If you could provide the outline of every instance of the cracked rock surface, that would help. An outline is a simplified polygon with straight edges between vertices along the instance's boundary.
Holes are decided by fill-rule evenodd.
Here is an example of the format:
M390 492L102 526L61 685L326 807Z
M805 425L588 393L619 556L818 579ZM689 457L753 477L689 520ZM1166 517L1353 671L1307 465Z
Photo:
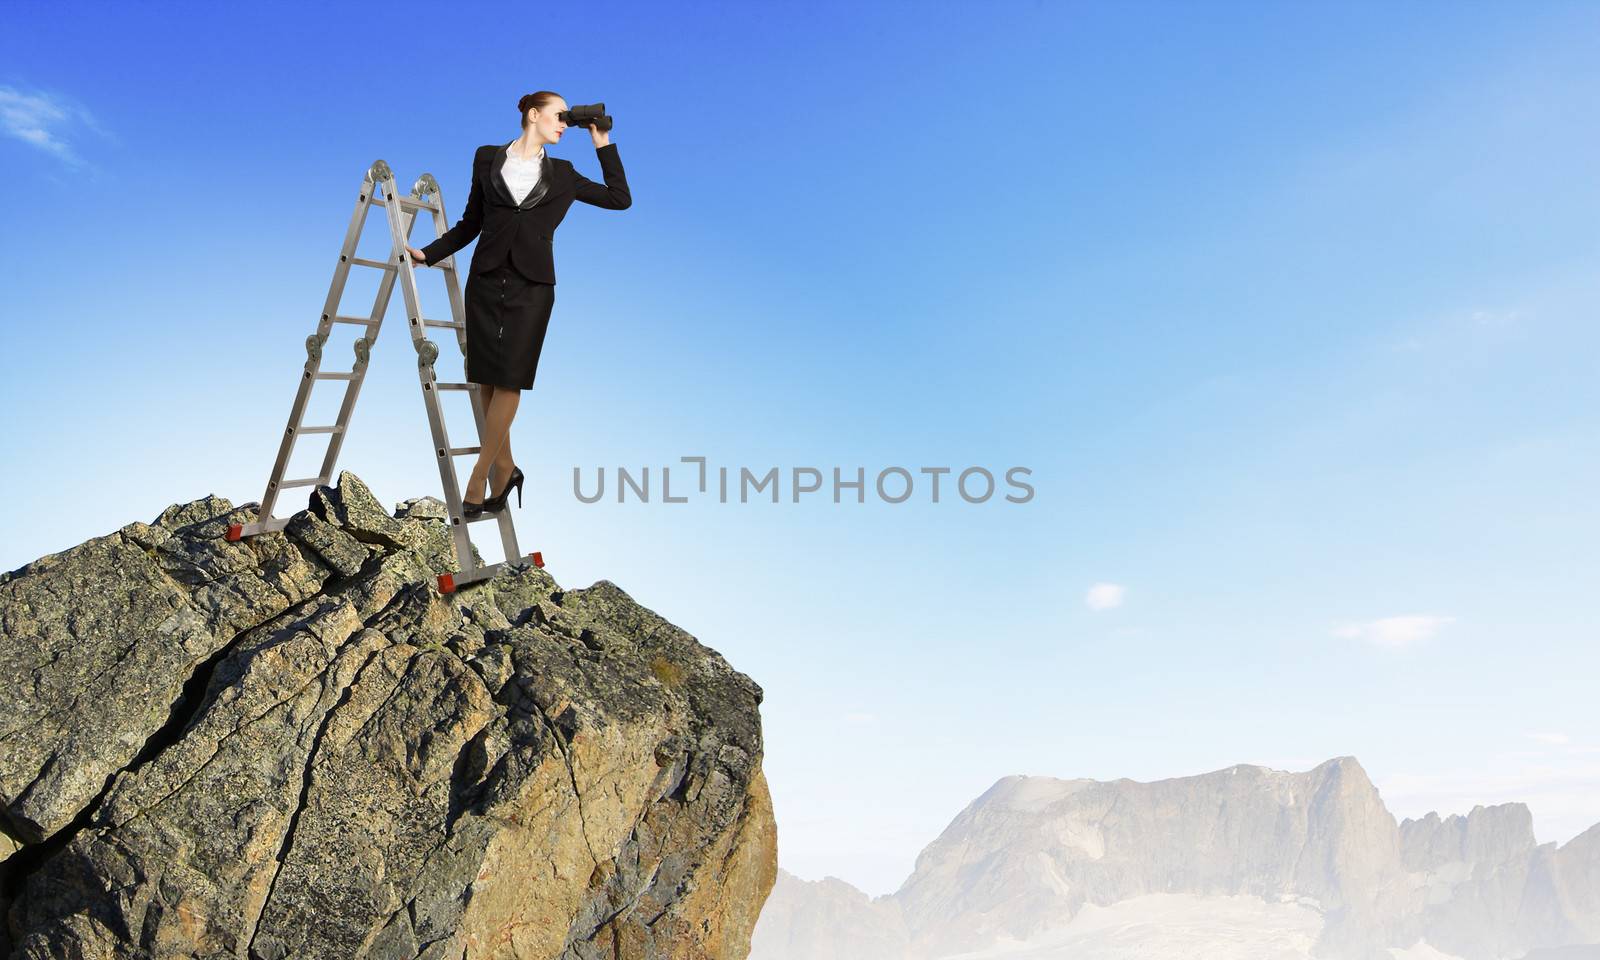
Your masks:
M226 542L228 524L254 520L254 507L207 496L0 576L0 657L13 677L0 724L0 958L83 958L721 958L744 959L757 916L776 879L776 830L761 765L760 688L689 634L636 603L610 581L565 591L541 568L512 571L444 597L433 584L455 561L438 502L414 498L391 513L348 471L334 487L319 487L283 531Z

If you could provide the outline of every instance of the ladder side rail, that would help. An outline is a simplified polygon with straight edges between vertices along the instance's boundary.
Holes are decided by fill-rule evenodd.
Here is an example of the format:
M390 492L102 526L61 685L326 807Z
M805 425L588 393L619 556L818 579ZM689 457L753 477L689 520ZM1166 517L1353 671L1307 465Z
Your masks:
M464 302L456 255L452 254L440 267L444 275L446 291L459 349L464 363L467 347ZM431 190L434 200L432 212L436 236L443 235L449 228L441 187L431 176L425 175L418 182L418 188L412 190L415 196L424 186ZM521 553L510 508L497 513L497 525L502 543L503 556L508 559L520 558ZM471 390L470 397L477 435L483 437L486 427L486 410L480 390ZM491 466L490 486L510 478L495 476Z
M321 349L325 344L348 277L350 262L359 241L369 207L369 199L372 174L370 170L363 174L362 185L350 219L316 333L307 339L307 358L291 409L285 432L260 505L257 523L271 522L281 483L301 427L306 406L320 367ZM335 446L342 442L344 431L336 431L331 438L331 444ZM318 477L327 478L331 468L326 462Z
M447 507L447 522L451 528L458 560L463 569L470 572L474 567L471 543L461 505L462 498L440 400L434 365L439 352L437 344L426 336L416 284L415 266L404 250L410 226L414 224L414 217L408 222L402 222L401 204L394 202L397 187L391 177L384 184L385 206L392 235L393 252L404 275L401 286L406 305L408 326L418 358L417 369Z
M457 325L455 331L461 355L465 358L467 343L464 302L460 274L456 264L457 254L452 254L438 266L444 275L447 296L452 319ZM437 235L441 236L448 231L450 224L445 212L441 188L425 174L432 187L436 200L432 214ZM474 406L479 406L479 397L474 393Z
M337 428L330 439L319 474L323 478L332 478L335 461L341 452L369 364L371 351L375 344L390 301L398 270L384 270L368 317L367 332L353 343L357 359L353 371L357 374L349 381L336 420ZM362 211L363 225L367 214L383 187L381 182L368 184L367 209ZM325 306L323 323L331 328L340 300L334 300ZM348 271L349 259L340 263Z
M452 254L434 267L443 273L452 321L457 324L455 331L458 348L465 364L467 345L464 302L456 254ZM418 181L419 186L425 184L430 188L435 198L432 213L436 236L441 236L449 230L450 224L445 211L442 189L430 174L424 174ZM472 390L469 394L477 434L480 438L484 435L487 413L480 390Z

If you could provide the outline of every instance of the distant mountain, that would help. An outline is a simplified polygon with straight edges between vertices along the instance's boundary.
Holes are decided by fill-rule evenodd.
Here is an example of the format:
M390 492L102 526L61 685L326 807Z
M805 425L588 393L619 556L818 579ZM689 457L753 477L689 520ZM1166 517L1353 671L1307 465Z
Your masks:
M1466 815L1395 822L1359 762L1345 756L1299 774L1243 765L1202 775L1147 783L1018 776L1004 777L973 802L918 856L913 873L895 894L872 899L835 877L813 884L781 871L754 932L751 960L842 960L1204 958L1338 958L1342 960L1515 960L1537 950L1530 960L1600 959L1600 937L1600 825L1562 846L1535 843L1528 809L1520 803L1477 808Z

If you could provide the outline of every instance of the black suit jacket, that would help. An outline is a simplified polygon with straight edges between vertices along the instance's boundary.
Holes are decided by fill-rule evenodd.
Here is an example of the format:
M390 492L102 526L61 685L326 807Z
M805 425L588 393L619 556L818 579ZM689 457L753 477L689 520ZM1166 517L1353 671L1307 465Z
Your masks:
M475 152L469 200L460 221L421 251L431 266L479 237L467 275L485 272L510 259L513 266L528 279L554 284L553 235L574 200L621 211L632 203L615 143L596 148L605 183L601 185L580 175L569 160L552 157L546 149L539 181L520 204L514 201L501 172L510 144L483 145Z

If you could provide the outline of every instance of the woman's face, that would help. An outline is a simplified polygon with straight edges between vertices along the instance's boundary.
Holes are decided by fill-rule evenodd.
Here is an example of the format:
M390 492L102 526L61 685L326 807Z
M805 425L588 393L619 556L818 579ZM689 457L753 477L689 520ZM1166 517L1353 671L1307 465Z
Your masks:
M568 109L566 103L559 98L548 103L541 109L528 111L529 125L535 139L545 142L554 143L559 140L568 125L557 116Z

